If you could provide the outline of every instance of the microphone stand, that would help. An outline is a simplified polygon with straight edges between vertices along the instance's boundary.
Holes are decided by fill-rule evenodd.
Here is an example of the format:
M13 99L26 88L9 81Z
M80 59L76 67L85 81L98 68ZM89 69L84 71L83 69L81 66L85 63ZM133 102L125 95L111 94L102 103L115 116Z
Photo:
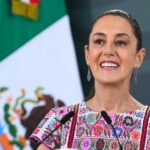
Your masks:
M55 140L52 135L53 135L54 132L61 126L63 125L61 124L65 124L70 118L74 116L74 111L71 111L67 114L59 121L60 123L55 129L50 132L48 133L50 134L48 134L36 145L35 150L39 147L39 145L43 143L47 138L51 136L51 137L53 140L55 144L55 148L60 148L60 146Z
M53 135L53 134L62 124L61 122L57 127L48 134L47 133L47 137L46 135L42 140L43 141L41 141L36 145L35 150L37 150L38 147L49 137L51 137L52 138L54 142L56 147L54 148L60 148L60 146L55 140L52 135Z
M120 150L123 150L122 146L119 139L118 138L116 131L113 125L111 123L110 125L115 135L119 145Z
M112 121L110 117L109 116L106 111L101 111L101 115L107 123L109 125L110 125L114 133L119 145L120 150L123 150L123 148L120 141L118 137L115 129L112 123Z

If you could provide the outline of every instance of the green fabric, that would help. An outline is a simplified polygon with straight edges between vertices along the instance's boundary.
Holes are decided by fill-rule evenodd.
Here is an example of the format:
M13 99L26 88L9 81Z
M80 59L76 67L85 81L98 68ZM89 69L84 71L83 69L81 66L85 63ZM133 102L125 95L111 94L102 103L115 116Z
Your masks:
M64 0L41 0L40 3L40 7L39 11L40 17L38 21L33 21L28 19L21 16L13 15L11 12L11 2L7 0L1 0L0 3L0 11L1 9L0 16L0 61L2 61L4 59L25 43L47 27L52 24L59 19L65 15L66 15L66 10Z

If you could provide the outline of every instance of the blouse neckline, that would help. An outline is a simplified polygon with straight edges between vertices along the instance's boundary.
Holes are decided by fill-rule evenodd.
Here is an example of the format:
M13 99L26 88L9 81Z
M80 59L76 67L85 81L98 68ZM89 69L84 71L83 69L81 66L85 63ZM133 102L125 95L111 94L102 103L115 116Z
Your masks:
M145 106L141 108L134 111L122 112L115 113L111 112L110 112L107 114L113 115L117 115L130 114L134 114L140 112L145 112L148 106L147 105L143 105ZM99 112L94 110L87 105L85 101L83 101L83 106L87 108L90 112L97 113L101 113Z

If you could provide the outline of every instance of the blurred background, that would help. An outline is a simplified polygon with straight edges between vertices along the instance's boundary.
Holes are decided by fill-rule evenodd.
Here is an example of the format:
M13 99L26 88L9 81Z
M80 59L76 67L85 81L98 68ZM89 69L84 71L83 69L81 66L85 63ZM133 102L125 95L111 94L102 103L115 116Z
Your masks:
M137 84L133 82L131 89L132 95L145 105L150 105L150 96L149 92L150 86L150 55L149 53L150 45L148 41L150 38L150 30L149 11L150 1L146 0L142 1L130 0L81 0L19 0L1 0L0 5L0 87L0 150L22 150L20 149L28 150L32 149L33 145L31 145L28 138L40 121L51 108L56 107L73 104L81 101L88 96L93 83L86 80L87 68L84 55L84 45L87 44L90 27L95 18L104 12L111 9L121 9L128 12L139 21L143 35L143 47L146 48L146 57L142 66L138 71L138 80Z
M87 43L88 39L89 31L92 23L95 18L104 12L111 9L121 9L128 12L129 13L136 19L140 25L142 31L143 37L143 47L146 48L146 57L144 62L142 66L138 71L138 82L137 84L133 83L131 92L132 91L133 95L143 103L146 104L150 104L150 96L149 92L150 86L150 55L149 51L150 47L149 41L150 37L150 21L148 21L149 15L149 8L150 2L147 0L142 1L128 0L123 1L119 0L84 0L80 1L80 0L73 1L67 0L67 8L69 13L70 19L73 38L74 40L76 53L79 66L79 69L81 77L82 84L84 95L86 95L87 96L91 87L92 83L88 83L86 79L87 69L84 58L84 45Z

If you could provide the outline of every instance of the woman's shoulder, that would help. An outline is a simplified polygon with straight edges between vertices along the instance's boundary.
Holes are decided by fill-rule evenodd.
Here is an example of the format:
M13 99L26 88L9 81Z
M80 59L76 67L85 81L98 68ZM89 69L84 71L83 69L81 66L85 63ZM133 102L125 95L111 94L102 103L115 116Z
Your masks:
M50 133L51 131L55 130L55 127L59 125L59 121L67 114L71 111L75 110L74 109L74 106L78 104L72 104L74 105L63 106L61 107L55 107L49 110L49 111L41 121L33 132L31 136L30 135L30 140L34 142L32 143L38 143L45 137L46 133ZM49 138L48 137L47 141L52 141L48 143L49 142L44 141L45 145L47 145L51 147L49 143L50 143L54 140ZM60 128L53 134L58 134L61 129ZM81 105L82 101L80 104L79 102L79 105ZM71 122L67 122L68 124Z
M75 106L76 106L81 108L84 102L81 102L77 103L69 105L59 107L55 107L50 110L46 115L45 118L49 118L54 117L57 119L60 119L61 118L65 115L71 111L74 111Z

